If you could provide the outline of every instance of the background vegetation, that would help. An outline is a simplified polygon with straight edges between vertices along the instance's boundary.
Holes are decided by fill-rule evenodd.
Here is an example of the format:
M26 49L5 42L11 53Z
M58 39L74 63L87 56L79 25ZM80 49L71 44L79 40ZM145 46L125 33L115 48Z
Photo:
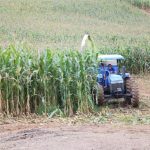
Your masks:
M150 45L150 14L143 10L136 7L129 2L131 2L135 4L139 2L143 3L150 0L82 0L41 0L0 0L0 44L4 46L9 44L11 42L17 41L21 42L23 41L29 44L35 48L42 49L48 47L51 49L79 49L80 45L81 39L85 32L89 32L91 36L94 40L98 48L103 47L108 47L127 46L132 48L134 46L143 48L146 44L148 48Z
M150 8L150 0L130 0L131 4L132 4L140 8L142 8L146 9Z

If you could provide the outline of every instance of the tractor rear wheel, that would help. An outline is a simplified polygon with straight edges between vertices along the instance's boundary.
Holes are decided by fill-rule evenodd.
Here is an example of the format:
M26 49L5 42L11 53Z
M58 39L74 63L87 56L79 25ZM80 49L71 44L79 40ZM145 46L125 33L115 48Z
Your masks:
M136 82L135 81L133 78L127 78L125 82L126 94L130 94L133 96L130 98L125 98L125 102L128 104L132 105L134 107L138 107L139 105L139 94Z
M104 90L102 86L103 85L101 85L97 83L95 87L94 86L94 91L93 95L94 103L99 106L102 105L103 105L104 101Z

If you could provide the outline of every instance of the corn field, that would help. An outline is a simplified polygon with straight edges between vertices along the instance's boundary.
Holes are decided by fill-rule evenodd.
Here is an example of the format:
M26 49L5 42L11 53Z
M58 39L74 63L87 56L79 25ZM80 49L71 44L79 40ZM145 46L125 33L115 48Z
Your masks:
M45 50L43 53L39 54L34 51L27 49L23 48L18 48L14 46L10 46L6 49L0 49L0 111L7 114L20 115L18 114L40 113L44 113L46 114L55 110L56 109L62 110L65 115L71 115L77 111L86 112L91 111L93 107L93 103L91 93L91 89L92 85L96 83L96 74L93 73L95 66L95 57L92 52L88 51L85 53L81 54L77 51L64 51L58 52L49 50Z
M97 53L91 50L87 50L82 53L78 51L73 50L63 51L53 51L48 49L40 53L36 52L28 48L22 47L18 47L12 45L6 48L0 48L0 113L11 115L15 115L35 113L40 114L48 114L57 110L66 115L71 115L79 111L85 113L90 112L94 110L94 106L92 96L92 92L93 88L96 83L97 67L97 60L96 62ZM138 48L133 49L129 48L104 49L100 48L99 53L116 53L121 54L126 57L125 64L127 66L127 70L131 71L131 73L150 72L150 50L146 49L142 50Z

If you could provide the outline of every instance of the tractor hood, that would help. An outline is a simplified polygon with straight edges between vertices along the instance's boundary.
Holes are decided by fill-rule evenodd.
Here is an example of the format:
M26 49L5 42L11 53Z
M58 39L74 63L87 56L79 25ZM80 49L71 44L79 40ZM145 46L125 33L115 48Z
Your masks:
M111 84L122 83L123 83L123 80L121 76L119 75L114 74L110 74L110 80Z

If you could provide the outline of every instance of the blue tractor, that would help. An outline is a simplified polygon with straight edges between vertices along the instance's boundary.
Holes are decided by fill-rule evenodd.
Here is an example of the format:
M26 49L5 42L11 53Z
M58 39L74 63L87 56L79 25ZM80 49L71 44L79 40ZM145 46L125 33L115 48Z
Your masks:
M129 104L133 106L133 107L137 107L139 104L139 95L136 83L135 82L129 73L126 73L126 68L123 66L120 70L119 68L119 64L123 59L124 61L124 57L120 55L99 55L98 58L99 64L98 68L97 83L94 94L94 100L95 104L100 105L101 105L106 101L107 101L111 98L124 98L126 104Z

